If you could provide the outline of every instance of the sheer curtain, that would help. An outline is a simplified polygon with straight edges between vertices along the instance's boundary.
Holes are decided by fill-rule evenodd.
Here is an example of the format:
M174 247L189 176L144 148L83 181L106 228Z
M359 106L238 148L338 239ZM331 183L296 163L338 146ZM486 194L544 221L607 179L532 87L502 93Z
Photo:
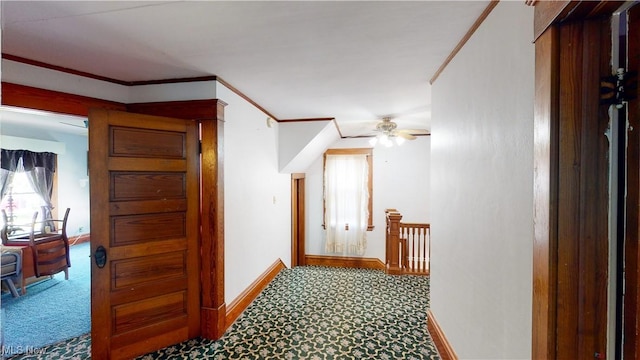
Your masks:
M325 252L330 253L348 255L364 255L366 248L366 233L368 222L368 204L369 196L367 183L368 177L368 167L367 156L363 154L355 155L327 155L325 162L325 214L326 236Z
M12 182L13 178L15 174L15 171L11 171L4 168L0 169L0 203L4 199L8 192L9 188L9 186Z

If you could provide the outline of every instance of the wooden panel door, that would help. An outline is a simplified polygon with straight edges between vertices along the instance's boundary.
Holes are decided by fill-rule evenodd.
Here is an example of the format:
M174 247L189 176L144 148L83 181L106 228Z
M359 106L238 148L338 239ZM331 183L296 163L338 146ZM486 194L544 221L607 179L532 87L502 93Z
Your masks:
M92 328L92 358L97 359L128 359L199 335L199 280L198 215L199 211L198 150L198 130L196 122L192 121L104 110L93 110L89 116L89 157L91 205L91 240L92 262L91 274ZM98 266L102 248L107 257L103 267Z

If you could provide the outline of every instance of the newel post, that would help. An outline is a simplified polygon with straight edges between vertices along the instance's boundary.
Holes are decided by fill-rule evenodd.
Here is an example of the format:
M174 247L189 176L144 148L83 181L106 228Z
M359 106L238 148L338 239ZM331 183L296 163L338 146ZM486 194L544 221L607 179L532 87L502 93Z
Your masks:
M402 270L400 266L399 246L400 238L400 220L402 219L402 215L398 212L391 212L387 212L387 237L386 235L387 242L386 246L387 250L386 259L386 270L387 274L397 275L402 274Z

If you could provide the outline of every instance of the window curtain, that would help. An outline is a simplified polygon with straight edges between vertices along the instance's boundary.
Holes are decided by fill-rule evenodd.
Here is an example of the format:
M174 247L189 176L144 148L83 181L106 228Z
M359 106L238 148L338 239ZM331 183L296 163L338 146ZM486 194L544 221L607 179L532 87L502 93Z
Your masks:
M366 155L362 154L355 155L327 155L325 162L325 214L326 236L325 252L330 253L348 255L364 255L367 246L366 233L368 222L368 205L369 195L367 183L369 169Z
M42 219L52 219L51 211L53 207L51 200L53 189L53 179L56 168L57 156L55 153L47 152L34 152L26 150L10 150L2 149L0 159L0 168L2 168L2 172L0 172L0 181L2 200L4 197L15 172L25 172L33 189L42 199L45 205L42 208ZM54 229L53 222L49 224L53 230ZM7 174L5 179L5 173Z
M21 160L22 154L15 150L10 150L0 149L0 202L4 199L7 194L15 173L21 165Z
M11 171L3 168L0 168L0 202L2 202L7 194L9 190L10 184L12 183L15 173L15 171Z

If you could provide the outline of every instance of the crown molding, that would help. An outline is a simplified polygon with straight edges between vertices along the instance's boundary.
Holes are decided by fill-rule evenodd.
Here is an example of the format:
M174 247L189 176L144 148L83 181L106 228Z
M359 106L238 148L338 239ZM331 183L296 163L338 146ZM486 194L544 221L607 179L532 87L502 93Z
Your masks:
M429 81L432 86L434 83L450 62L457 54L467 42L484 21L492 11L498 4L499 0L491 0L489 4L474 23L472 25L463 37L438 69Z

